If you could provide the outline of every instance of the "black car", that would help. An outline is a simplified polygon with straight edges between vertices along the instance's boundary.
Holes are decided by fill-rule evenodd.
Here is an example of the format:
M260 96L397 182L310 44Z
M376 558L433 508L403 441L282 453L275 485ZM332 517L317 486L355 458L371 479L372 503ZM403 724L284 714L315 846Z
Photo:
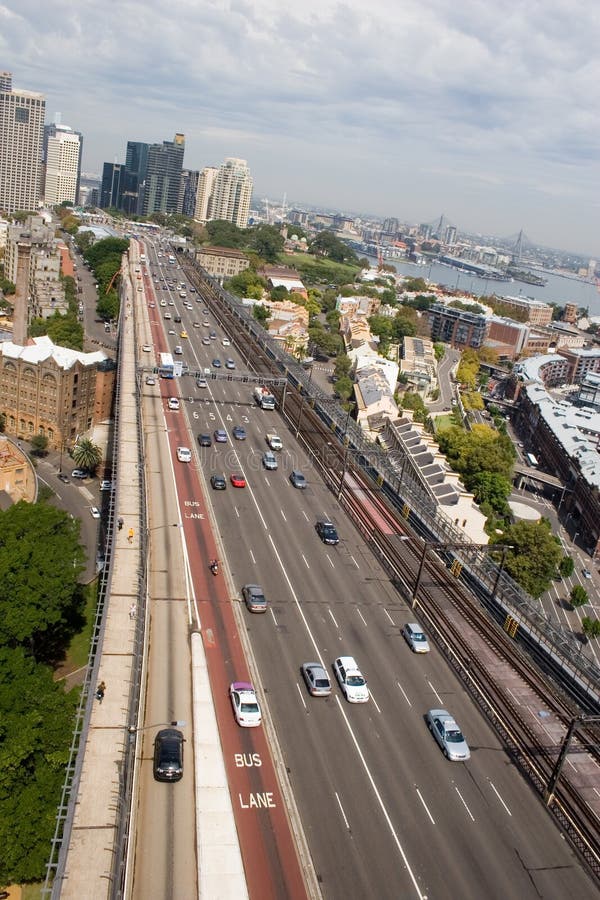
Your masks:
M219 368L221 367L221 363L220 359L216 358L212 360L212 366L215 368Z
M183 745L184 741L183 734L176 729L168 728L158 732L155 739L154 750L154 778L159 781L171 782L181 780L183 773Z
M197 439L200 447L210 447L212 444L212 440L210 434L199 434Z
M211 476L210 482L213 489L216 490L226 490L226 480L224 476L215 474Z
M60 481L66 484L70 483L68 476L61 472L59 472L57 476Z
M174 322L177 323L181 323L182 319L181 320L181 316L176 315L175 317L174 315Z
M339 543L339 539L337 531L333 524L327 520L318 520L315 527L317 532L323 543L330 545L336 545Z

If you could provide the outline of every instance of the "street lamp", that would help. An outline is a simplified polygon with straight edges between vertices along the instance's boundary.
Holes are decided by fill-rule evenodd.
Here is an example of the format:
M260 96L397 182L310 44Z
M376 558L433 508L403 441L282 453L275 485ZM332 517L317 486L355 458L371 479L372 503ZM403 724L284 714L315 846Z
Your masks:
M139 732L152 728L163 727L167 725L173 727L186 727L186 720L172 720L168 722L154 723L144 726L138 726L130 725L126 727L131 740Z

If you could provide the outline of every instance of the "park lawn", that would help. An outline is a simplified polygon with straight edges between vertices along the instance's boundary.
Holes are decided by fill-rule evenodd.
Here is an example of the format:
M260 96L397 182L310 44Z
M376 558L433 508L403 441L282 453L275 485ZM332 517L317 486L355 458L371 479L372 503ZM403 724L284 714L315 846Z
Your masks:
M362 269L358 266L338 263L321 257L317 258L307 254L298 253L290 255L286 255L281 259L281 263L296 269L306 281L310 285L321 283L349 284L353 283L356 276Z
M437 432L448 429L449 428L456 424L455 423L452 414L436 416L433 419L435 430Z

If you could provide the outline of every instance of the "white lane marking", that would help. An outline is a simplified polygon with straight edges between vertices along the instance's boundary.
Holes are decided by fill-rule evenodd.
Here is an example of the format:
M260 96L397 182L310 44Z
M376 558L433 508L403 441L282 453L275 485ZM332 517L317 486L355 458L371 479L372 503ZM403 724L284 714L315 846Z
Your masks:
M359 615L364 624L364 625L368 627L367 624L366 619L365 621L364 617L361 612L360 609L357 608L358 615Z
M240 515L239 511L237 507L234 507L235 512L237 517L238 517L239 519Z
M306 711L307 707L303 693L303 692L297 682L296 685L302 703Z
M417 795L425 810L432 824L435 825L435 821L418 787L415 786Z
M336 627L337 628L339 629L339 626L331 610L332 609L328 609L328 612Z
M332 568L335 568L334 564L330 557L329 558L329 554L326 554L326 556Z
M285 579L288 585L289 589L305 627L315 651L318 659L322 666L326 669L326 665L324 661L314 636L309 626L296 593L292 585L291 581L271 535L269 533L268 537Z
M412 708L412 704L409 699L401 684L399 682L395 682L402 693L407 703Z
M305 564L307 568L310 568L310 566L304 554L301 554Z
M353 556L350 553L350 557L353 562L358 570L359 567L360 569L359 565Z
M307 521L311 521L304 510L302 510L302 514L303 514L306 520Z
M512 814L501 796L493 783L489 778L488 782L498 798L504 807L508 815L512 817Z
M370 698L378 711L381 715L381 710L377 703L371 690L369 688L369 694Z
M457 793L467 812L473 822L476 821L461 793L456 785L455 786L455 790Z
M429 680L426 681L429 685L433 693L434 693L442 707L443 703L442 699L438 693Z
M249 551L250 555L250 556L254 565L256 565L256 560L252 551L252 550Z
M506 689L511 695L515 703L520 706L522 705L511 689L507 687Z
M391 624L395 626L395 623L388 611L384 608L383 610L386 615L388 618Z
M269 610L271 614L275 625L278 626L278 622L277 621L274 613L272 607L269 607Z
M335 699L339 709L355 747L372 789L388 826L390 832L400 854L413 885L417 897L421 900L426 900L426 896L421 892L415 875L409 864L407 856L395 830L392 822L373 777L370 771L357 739L352 729L340 699L337 695Z
M267 477L265 476L264 475L264 479L267 486L270 487L270 483Z
M284 509L280 509L280 512L285 522L286 521L287 523L287 519L283 510Z
M348 820L343 807L341 801L337 792L335 792L335 796L343 818L347 829L350 832L350 828Z

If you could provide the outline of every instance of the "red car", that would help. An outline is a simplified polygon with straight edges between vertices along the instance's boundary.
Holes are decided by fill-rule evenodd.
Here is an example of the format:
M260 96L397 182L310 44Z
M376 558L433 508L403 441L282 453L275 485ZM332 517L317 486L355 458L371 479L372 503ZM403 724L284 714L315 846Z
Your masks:
M236 473L230 475L230 480L233 487L242 488L246 487L246 481L243 475Z

